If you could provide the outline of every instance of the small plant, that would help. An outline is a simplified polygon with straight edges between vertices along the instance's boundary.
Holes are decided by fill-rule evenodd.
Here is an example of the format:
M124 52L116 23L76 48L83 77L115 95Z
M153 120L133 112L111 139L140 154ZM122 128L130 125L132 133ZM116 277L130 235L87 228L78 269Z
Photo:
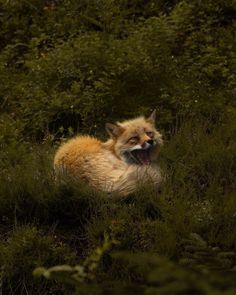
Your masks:
M74 286L76 290L81 288L81 283L87 283L95 280L96 276L96 271L100 264L103 257L112 247L114 245L118 243L115 239L110 239L108 234L104 233L104 237L103 244L95 249L84 261L81 265L77 265L73 267L68 265L60 265L48 268L48 269L41 267L36 268L32 274L36 277L44 277L47 279L57 280L59 282L65 283Z
M35 227L23 226L15 229L12 233L6 240L1 241L0 246L0 263L2 267L1 272L1 279L2 289L9 293L9 294L17 292L23 292L27 293L27 290L34 290L34 294L41 294L46 290L54 288L53 284L49 284L33 283L32 270L38 265L48 265L62 263L64 262L73 263L75 256L74 252L66 245L57 242L54 236L50 235L45 235Z

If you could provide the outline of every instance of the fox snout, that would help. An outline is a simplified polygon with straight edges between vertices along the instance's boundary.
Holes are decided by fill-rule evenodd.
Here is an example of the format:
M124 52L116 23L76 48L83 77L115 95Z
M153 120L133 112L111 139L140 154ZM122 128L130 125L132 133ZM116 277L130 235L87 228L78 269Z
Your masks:
M141 145L142 148L146 148L150 146L153 146L154 144L154 140L153 139L149 139L149 140L144 141Z

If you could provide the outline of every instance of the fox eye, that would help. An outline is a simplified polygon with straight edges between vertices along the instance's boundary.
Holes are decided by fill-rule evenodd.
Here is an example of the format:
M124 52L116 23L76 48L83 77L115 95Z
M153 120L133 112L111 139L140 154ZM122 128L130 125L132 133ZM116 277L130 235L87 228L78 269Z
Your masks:
M138 136L134 136L128 139L130 140L127 140L131 143L136 143L139 139L139 137Z
M154 134L152 131L147 131L146 134L151 138L153 138Z

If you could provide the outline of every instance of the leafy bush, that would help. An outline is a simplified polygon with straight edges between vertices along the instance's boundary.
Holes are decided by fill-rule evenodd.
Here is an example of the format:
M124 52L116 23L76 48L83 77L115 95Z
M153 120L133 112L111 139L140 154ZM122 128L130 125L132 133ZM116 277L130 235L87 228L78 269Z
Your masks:
M28 136L42 138L50 131L59 135L66 134L71 126L74 131L100 132L101 127L108 120L121 119L128 116L147 112L152 108L157 107L159 114L159 126L167 131L178 118L191 117L200 113L207 117L219 118L229 105L235 105L232 99L235 87L235 38L234 21L236 8L233 1L208 2L200 5L198 1L176 1L175 5L170 1L165 5L163 1L133 1L132 5L125 1L104 1L87 2L81 1L52 2L30 1L19 4L14 1L9 1L2 5L3 41L0 59L2 85L1 90L4 110L23 121L23 133ZM16 34L12 33L16 27Z
M101 263L101 259L112 245L112 241L105 240L102 247L97 248L91 256L86 259L83 265L78 265L72 268L67 265L58 266L47 269L43 268L37 268L34 272L35 276L43 276L49 279L57 278L61 282L68 283L74 287L74 294L105 294L115 294L153 294L184 294L188 293L195 294L219 294L224 291L228 294L233 294L236 290L232 280L235 279L235 271L231 275L227 272L235 262L235 252L222 252L215 247L209 247L205 241L198 235L193 233L189 238L183 241L186 257L178 263L171 261L165 257L158 255L142 253L116 252L111 255L112 266L111 271L108 276L114 275L114 271L116 271L120 280L118 285L110 285L103 281L98 285L85 266L89 263L96 264L96 269ZM121 278L120 271L126 270L129 279ZM211 267L215 270L217 266L221 269L221 275L211 271ZM222 271L225 277L222 280ZM96 254L97 259L94 262L94 258ZM137 284L137 280L142 283ZM86 283L89 278L89 284Z

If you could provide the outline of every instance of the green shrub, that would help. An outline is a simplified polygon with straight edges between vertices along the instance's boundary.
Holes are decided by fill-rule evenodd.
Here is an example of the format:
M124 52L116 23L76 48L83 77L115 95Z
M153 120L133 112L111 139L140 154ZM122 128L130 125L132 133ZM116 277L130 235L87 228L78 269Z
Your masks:
M83 2L85 1L47 2L30 1L19 4L14 1L7 1L3 7L3 45L0 56L1 78L2 82L0 87L4 111L12 114L23 123L23 133L30 137L42 139L49 131L60 136L68 133L69 128L81 132L101 132L101 128L107 120L116 120L147 112L156 107L159 114L159 127L170 131L172 125L182 118L188 118L198 114L217 120L225 112L227 104L235 107L232 97L235 87L235 39L234 20L236 8L233 1L208 2L203 5L196 1L178 1L173 4L171 0L166 4L161 1L133 1L131 6L127 1L104 1ZM18 26L15 34L10 33Z

